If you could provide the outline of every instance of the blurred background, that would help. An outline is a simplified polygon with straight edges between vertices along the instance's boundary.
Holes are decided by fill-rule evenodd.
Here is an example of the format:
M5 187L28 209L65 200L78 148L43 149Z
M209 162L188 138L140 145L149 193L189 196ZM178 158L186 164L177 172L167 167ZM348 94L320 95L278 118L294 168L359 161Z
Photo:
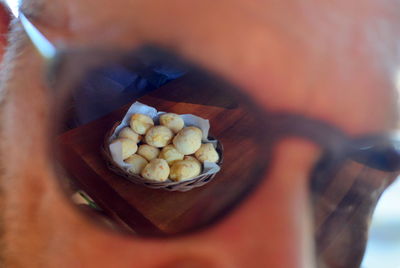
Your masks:
M391 187L386 190L378 204L372 220L372 226L370 232L370 237L362 265L362 268L400 268L400 179L397 179Z

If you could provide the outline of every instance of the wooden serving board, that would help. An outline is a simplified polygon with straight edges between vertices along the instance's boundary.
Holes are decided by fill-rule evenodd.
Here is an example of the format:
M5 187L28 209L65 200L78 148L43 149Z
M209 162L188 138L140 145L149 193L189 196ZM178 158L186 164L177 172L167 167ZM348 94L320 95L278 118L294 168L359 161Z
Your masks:
M185 192L172 192L151 189L134 184L110 171L107 167L100 150L105 135L115 122L121 119L130 105L121 108L102 118L64 133L58 137L62 165L76 184L90 195L102 208L107 214L124 223L138 233L153 234L161 233L166 234L172 234L193 229L200 224L206 224L215 218L226 212L226 208L243 196L244 191L255 171L254 165L258 150L256 140L251 136L257 123L244 106L219 88L209 85L190 77L185 77L168 84L137 100L159 110L181 114L189 113L197 115L210 120L212 135L222 142L225 150L222 168L213 181L204 186Z

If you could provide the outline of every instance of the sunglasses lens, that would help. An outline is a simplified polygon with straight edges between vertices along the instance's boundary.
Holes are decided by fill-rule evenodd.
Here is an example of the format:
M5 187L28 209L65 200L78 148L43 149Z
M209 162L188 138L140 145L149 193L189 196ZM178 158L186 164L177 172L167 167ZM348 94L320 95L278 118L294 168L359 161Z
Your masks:
M63 170L63 184L69 187L68 195L77 192L75 199L92 207L96 213L104 215L103 219L115 228L128 230L139 235L164 236L180 234L200 229L213 223L229 212L253 190L264 176L268 154L263 143L266 135L260 127L262 114L250 100L239 90L215 75L189 64L170 54L154 49L144 49L131 53L108 53L86 54L69 58L70 62L58 65L56 86L60 98L57 137L58 162ZM197 160L204 161L196 152L199 148L183 147L170 140L178 134L169 130L165 144L156 144L150 134L150 129L140 132L131 121L121 122L127 112L131 118L129 108L137 101L160 111L178 114L191 114L196 116L183 116L185 127L198 126L206 133L205 121L197 118L209 120L210 126L208 135L204 135L202 143L212 143L212 151L216 152L217 158L206 160L217 162L197 165ZM129 127L127 154L124 161L134 153L142 163L136 171L123 169L114 156L121 151L112 151L109 145L114 139L113 133L118 137L123 127ZM194 169L199 168L193 175L184 175L177 164L184 155L194 157ZM159 158L169 171L169 175L145 175L144 170L151 170L152 158ZM166 145L180 154L174 163L163 151ZM143 105L134 113L144 113L152 118L155 125L162 124L157 116L152 117L149 108L143 109ZM133 142L134 135L137 139Z

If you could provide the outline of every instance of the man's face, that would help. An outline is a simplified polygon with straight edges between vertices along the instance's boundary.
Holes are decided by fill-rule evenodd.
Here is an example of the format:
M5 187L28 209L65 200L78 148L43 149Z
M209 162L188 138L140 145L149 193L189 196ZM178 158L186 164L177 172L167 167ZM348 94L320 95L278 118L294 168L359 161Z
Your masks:
M69 1L32 1L26 3L25 12L35 22L46 27L49 37L53 37L56 44L66 46L85 46L93 44L123 48L134 48L147 43L156 44L169 49L238 86L261 106L272 111L284 111L322 120L339 128L349 135L363 135L376 132L385 133L397 127L398 108L396 83L400 76L400 24L400 1L337 1L333 3L313 0L301 1L181 1L177 0L165 1L116 0L112 2L103 0ZM4 260L8 267L135 267L268 267L312 267L316 262L312 215L310 204L309 175L320 155L320 148L311 142L298 138L285 139L276 145L270 170L257 190L234 211L219 223L200 233L169 240L148 239L122 236L98 228L87 221L68 205L58 188L46 147L50 96L43 80L44 63L19 26L14 24L2 71L2 159L3 175L1 181L4 199ZM334 267L340 261L327 254L325 262ZM389 182L383 181L375 187L382 191Z

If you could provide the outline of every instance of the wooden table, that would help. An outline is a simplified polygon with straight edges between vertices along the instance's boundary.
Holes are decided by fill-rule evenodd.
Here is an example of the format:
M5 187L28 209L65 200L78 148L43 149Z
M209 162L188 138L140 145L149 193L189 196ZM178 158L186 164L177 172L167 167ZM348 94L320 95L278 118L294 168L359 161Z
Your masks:
M63 166L79 187L90 195L94 200L107 214L129 226L136 232L144 234L172 234L188 231L211 222L226 213L230 207L246 195L255 184L265 166L258 156L260 149L257 145L256 129L257 123L255 118L241 101L231 95L224 86L216 82L212 83L193 77L186 77L172 82L138 100L143 103L155 107L161 111L174 112L180 114L189 113L201 116L210 120L212 135L222 142L225 149L223 166L213 181L204 186L185 192L171 192L146 188L132 183L107 169L105 161L100 153L100 149L105 135L115 122L121 119L129 106L124 107L100 119L74 129L70 130L59 137L61 160Z

